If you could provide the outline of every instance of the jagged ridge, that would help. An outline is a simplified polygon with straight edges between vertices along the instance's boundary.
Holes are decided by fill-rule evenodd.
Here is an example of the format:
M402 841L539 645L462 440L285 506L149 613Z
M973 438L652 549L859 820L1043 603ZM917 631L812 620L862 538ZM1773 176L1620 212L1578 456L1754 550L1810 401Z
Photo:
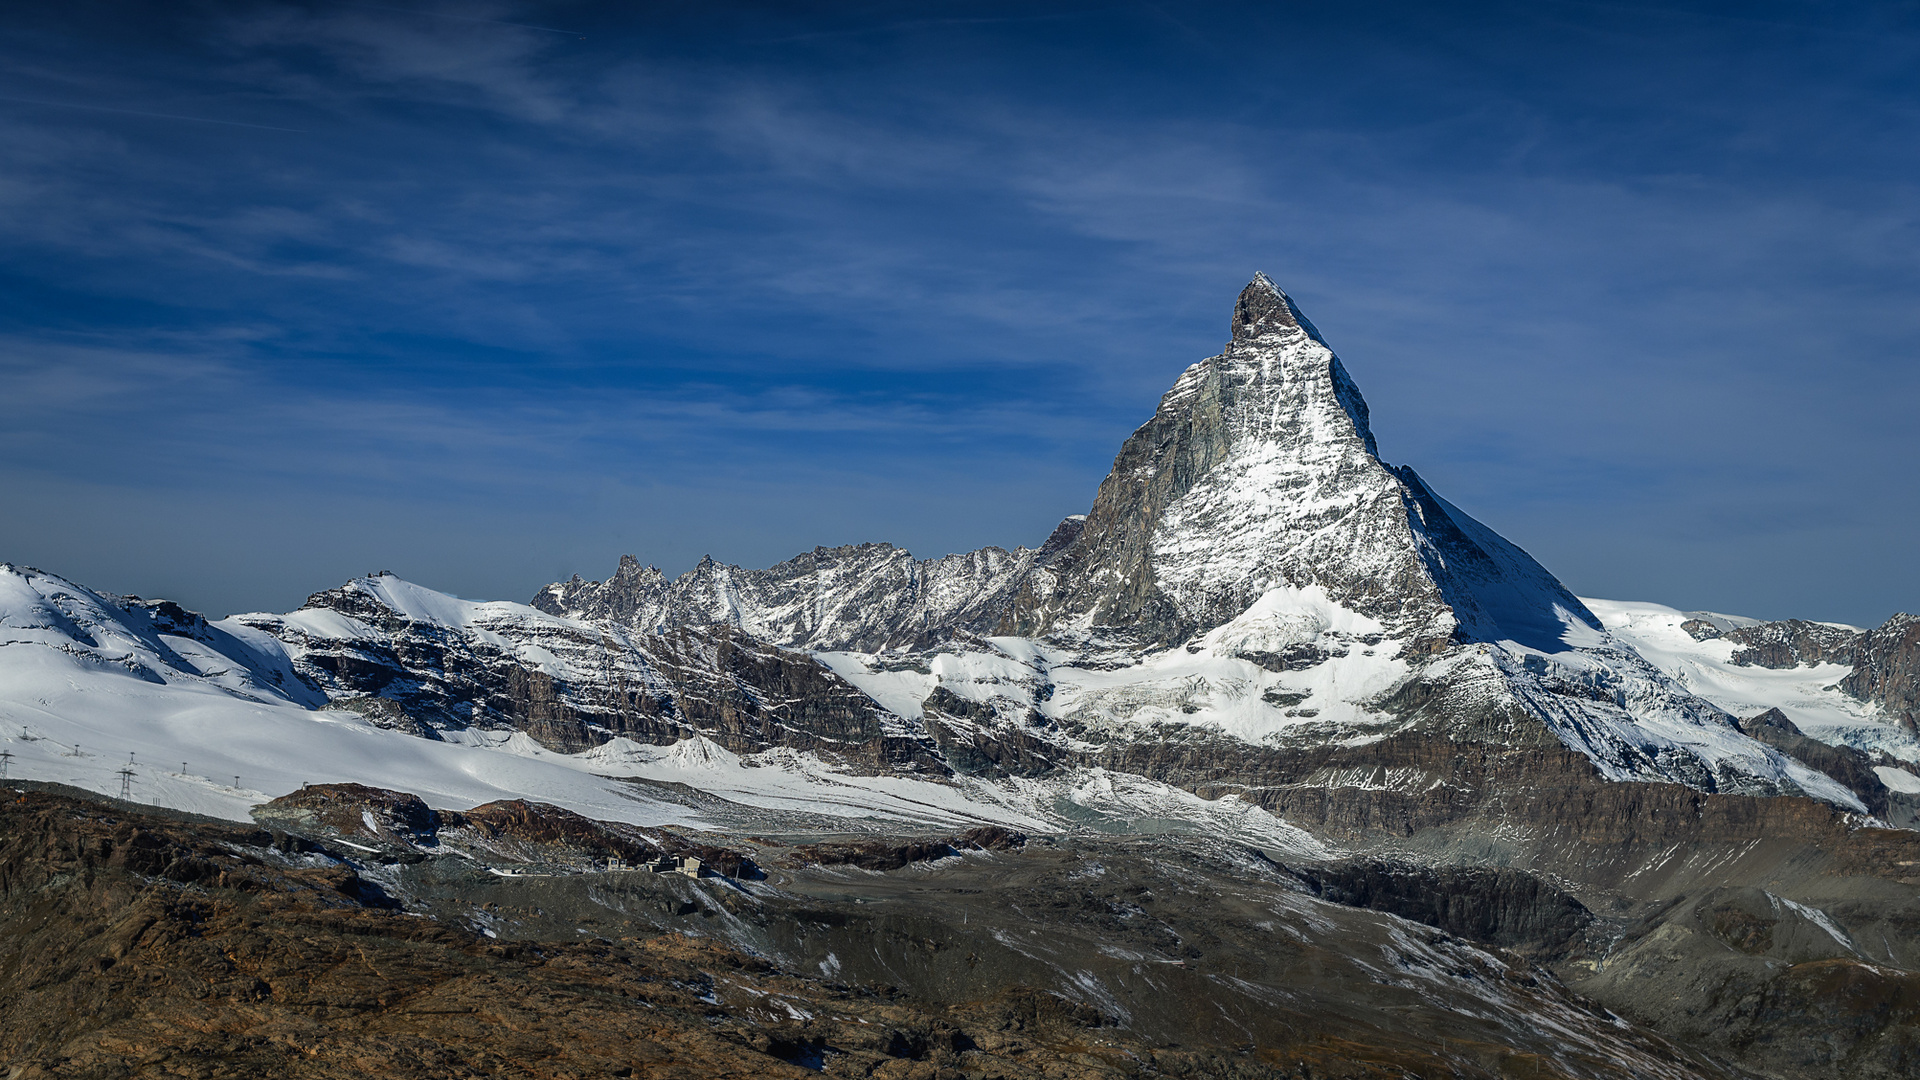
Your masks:
M763 571L706 561L675 581L629 557L609 582L570 581L543 588L532 606L467 603L378 574L315 595L298 613L240 616L215 626L168 612L175 635L150 633L126 656L166 659L179 642L200 642L265 694L305 695L428 739L470 729L525 732L546 748L574 752L622 738L655 745L703 737L739 755L785 747L865 771L1042 775L1088 763L1114 742L1217 739L1230 769L1260 746L1305 746L1413 731L1516 748L1564 742L1613 779L1660 779L1748 794L1810 793L1858 809L1861 801L1837 782L1740 733L1729 715L1681 686L1615 638L1534 559L1434 493L1412 470L1380 461L1363 396L1322 337L1288 296L1260 274L1239 295L1226 349L1188 368L1121 449L1087 516L1068 518L1040 548L990 549L923 561L885 543L816 550ZM1903 668L1882 664L1875 678L1892 693L1912 684Z

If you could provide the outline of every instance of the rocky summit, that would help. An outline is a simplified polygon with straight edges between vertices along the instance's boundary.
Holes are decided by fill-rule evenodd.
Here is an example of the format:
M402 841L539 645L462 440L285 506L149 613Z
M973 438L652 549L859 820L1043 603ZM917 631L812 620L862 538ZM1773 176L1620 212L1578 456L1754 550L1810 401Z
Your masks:
M911 689L919 703L898 709L957 766L1031 772L1035 762L1081 761L1099 744L1225 733L1257 749L1421 730L1514 746L1557 741L1588 755L1609 777L1669 779L1710 790L1808 793L1859 809L1845 789L1741 734L1725 711L1689 693L1608 634L1596 617L1530 556L1440 497L1412 471L1380 460L1362 393L1314 326L1269 278L1258 274L1236 301L1225 351L1188 368L1121 450L1087 515L1068 518L1039 549L987 550L922 562L885 545L819 550L762 572L705 562L675 582L629 558L606 583L573 580L541 590L532 605L560 617L613 622L640 631L721 624L783 648L849 652L866 657L953 657L956 671ZM848 659L835 669L871 694L901 683L885 671L896 659ZM1120 663L1138 669L1131 679L1110 674ZM994 670L985 680L964 674L984 664Z
M705 561L676 578L625 555L610 578L547 585L528 604L466 601L380 572L314 593L298 611L208 619L166 601L101 593L40 569L0 565L0 731L12 793L0 863L0 1047L9 1075L833 1075L889 1077L1913 1076L1920 1068L1920 621L1902 614L1873 629L1576 598L1534 559L1378 452L1363 394L1319 330L1272 280L1257 274L1233 303L1222 352L1187 367L1120 451L1091 503L1036 544L920 559L887 543L816 549L764 570Z

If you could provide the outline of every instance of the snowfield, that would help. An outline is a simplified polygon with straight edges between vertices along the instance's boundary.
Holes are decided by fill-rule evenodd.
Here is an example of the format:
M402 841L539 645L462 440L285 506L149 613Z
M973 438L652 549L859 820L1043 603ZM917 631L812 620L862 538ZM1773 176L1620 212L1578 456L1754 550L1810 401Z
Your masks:
M598 818L641 824L714 825L698 809L647 785L675 784L743 806L864 820L950 825L995 823L1032 831L1084 827L1201 828L1281 848L1311 851L1316 842L1258 808L1230 798L1210 801L1140 777L1078 768L1044 780L997 781L857 775L790 748L740 756L702 737L656 747L620 737L575 755L548 750L522 732L452 729L435 741L376 726L359 713L327 708L324 696L292 675L296 649L255 627L259 615L222 620L196 638L173 633L142 604L103 596L51 575L7 566L0 577L0 744L12 754L9 774L117 794L129 766L133 799L240 821L254 805L308 783L353 782L414 792L436 806L458 810L507 797L546 801ZM817 656L909 725L936 687L985 705L1018 711L1047 686L1042 715L1116 735L1144 725L1187 724L1252 742L1308 738L1371 739L1393 727L1367 704L1407 676L1410 667L1376 621L1332 603L1320 588L1270 590L1243 615L1178 648L1118 658L1021 638L991 638L983 648L915 659L842 652ZM1801 705L1792 715L1811 732L1892 746L1896 736L1858 704L1819 688L1833 673L1731 668L1726 642L1695 642L1677 627L1686 615L1663 607L1595 602L1610 632L1570 621L1566 649L1548 654L1509 642L1486 645L1447 662L1492 685L1517 687L1566 739L1608 767L1609 739L1680 748L1756 777L1792 782L1820 798L1858 809L1851 794L1768 751L1700 710L1668 680L1749 712L1785 687ZM393 578L369 579L382 601L413 619L480 635L487 643L557 676L573 674L560 658L499 631L529 622L590 636L599 629L509 603L471 603ZM1569 715L1563 697L1537 691L1544 682L1578 679L1626 689L1606 723L1595 725L1591 703ZM338 612L308 609L279 618L308 638L363 639L372 629ZM1245 658L1320 649L1327 657L1301 670L1272 671ZM1623 681L1640 659L1614 640L1637 642L1659 662Z
M0 565L0 748L9 752L8 777L56 782L117 796L129 768L133 801L244 821L251 807L310 783L353 782L415 793L438 808L465 809L494 800L518 798L549 802L604 821L711 828L720 824L684 802L659 797L629 780L678 785L744 806L879 823L964 827L989 823L1043 833L1105 821L1108 828L1197 828L1282 850L1319 853L1324 846L1259 808L1230 798L1214 802L1138 777L1081 768L1045 781L936 781L899 776L860 776L784 747L744 757L701 737L655 747L619 737L577 754L555 753L519 731L446 731L438 742L375 726L358 713L326 708L324 697L292 676L292 658L278 640L235 618L210 624L229 636L223 650L167 630L136 603L126 606L56 576ZM380 578L383 593L415 619L492 634L496 646L516 651L517 644L483 628L524 618L565 622L519 604L475 604L392 578ZM283 617L311 636L355 638L370 629L336 612L306 610ZM957 673L971 658L954 657L946 669Z
M1883 750L1902 760L1920 762L1920 741L1915 734L1881 716L1878 708L1843 694L1835 684L1851 671L1846 665L1828 664L1779 669L1731 664L1736 645L1721 639L1698 641L1680 627L1692 618L1727 627L1754 625L1758 620L1709 612L1687 612L1657 604L1590 599L1584 601L1613 633L1688 691L1744 719L1776 706L1807 735L1831 744ZM1913 783L1907 773L1888 786Z

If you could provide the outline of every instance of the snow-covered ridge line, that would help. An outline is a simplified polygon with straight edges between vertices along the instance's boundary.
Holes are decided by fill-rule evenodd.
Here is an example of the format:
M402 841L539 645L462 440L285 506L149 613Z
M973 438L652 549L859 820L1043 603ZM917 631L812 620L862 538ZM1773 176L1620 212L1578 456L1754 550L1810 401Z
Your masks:
M1068 518L1039 549L994 547L922 561L887 543L817 549L762 571L705 560L675 580L627 555L605 583L573 579L545 587L531 600L535 607L554 614L658 633L677 626L728 625L764 642L791 648L874 651L920 646L958 634L993 634L1003 621L1018 588L1046 577L1046 566L1084 519Z
M609 820L700 823L697 812L639 795L607 776L682 783L749 806L916 821L990 820L1034 830L1048 827L1042 788L1059 800L1085 780L938 783L906 777L858 776L792 749L742 756L698 736L676 740L666 749L618 736L577 754L556 753L520 731L446 728L431 740L380 727L362 714L336 711L293 673L299 652L259 628L259 615L207 623L179 613L155 619L153 603L105 597L51 576L9 568L0 575L8 643L0 652L7 693L0 714L19 769L106 792L116 791L120 752L133 752L147 798L234 818L250 805L303 783L348 780L413 791L449 809L505 797L534 797ZM820 658L899 714L910 713L938 688L991 709L1026 702L1041 684L1051 688L1041 714L1116 738L1165 722L1208 727L1253 742L1322 737L1340 730L1378 734L1382 722L1365 705L1406 675L1407 666L1375 621L1332 604L1318 589L1271 592L1241 617L1185 648L1159 651L1128 665L1086 664L1080 654L1020 638L992 638L980 649L925 655L923 673L866 653ZM560 665L558 656L516 638L529 627L599 639L601 628L508 603L467 602L388 576L353 582L353 591L389 606L394 616L444 632L459 631L528 660ZM305 609L283 619L312 638L360 644L372 627L332 609ZM1132 777L1171 806L1193 799L1164 785ZM1226 807L1193 805L1172 817L1218 817ZM1760 754L1748 767L1783 778ZM1275 822L1254 830L1271 838L1286 832ZM180 770L152 765L178 756L188 763Z
M765 572L705 564L672 587L695 599L710 592L714 603L678 608L658 600L665 580L626 560L613 581L552 586L542 598L573 597L608 619L721 619L809 649L907 722L933 709L941 735L980 740L987 729L1019 729L1021 739L1073 743L1022 724L1055 722L1094 738L1146 737L1158 724L1208 728L1253 743L1376 738L1492 706L1528 716L1616 779L1656 779L1763 795L1806 791L1857 809L1860 802L1832 780L1744 736L1726 713L1646 662L1530 556L1440 497L1411 470L1380 461L1362 394L1320 334L1271 280L1258 274L1237 299L1227 348L1183 371L1151 419L1125 442L1084 523L1070 520L1037 552L1003 561L966 621L940 623L919 597L927 564L886 546L818 550ZM1330 609L1369 623L1360 647L1329 625L1264 647L1212 635L1250 618L1306 627ZM1406 679L1446 686L1448 692L1420 719L1390 715L1381 702ZM922 663L859 659L886 647L920 655ZM993 556L994 548L939 564Z
M430 739L382 727L358 713L328 708L325 696L293 677L288 691L260 679L258 670L205 646L209 638L268 671L292 672L295 655L255 627L260 615L220 621L153 617L151 603L99 594L54 575L8 565L0 567L0 744L8 750L10 776L63 783L115 795L129 769L133 799L243 821L253 806L308 783L354 782L412 792L438 808L460 809L500 799L524 798L553 803L594 818L638 824L723 825L699 808L625 781L681 785L736 804L787 813L905 825L999 824L1042 833L1076 826L1054 808L1071 803L1095 818L1153 810L1157 817L1290 850L1323 851L1317 843L1258 808L1234 802L1214 803L1140 777L1111 777L1100 770L1071 770L1052 780L1011 783L860 774L788 747L742 756L698 735L657 746L617 736L577 753L559 752L516 730L447 729ZM355 581L355 591L390 605L393 615L443 631L465 630L496 646L516 645L502 628L522 618L548 630L596 630L515 604L467 602L385 575ZM304 609L283 619L315 638L352 642L372 628L330 609ZM225 637L231 627L255 635L245 640Z
M300 611L207 621L168 605L105 597L52 577L8 570L5 659L70 671L66 690L43 671L40 698L0 685L4 700L35 716L103 714L127 676L144 685L334 717L330 722L481 753L515 737L569 759L604 746L716 745L750 772L776 759L863 779L857 798L878 798L880 779L958 786L982 778L1065 776L1119 747L1205 737L1224 755L1216 772L1303 747L1358 747L1396 735L1576 749L1612 780L1658 780L1755 795L1806 793L1856 811L1864 806L1852 788L1742 731L1705 685L1716 671L1673 662L1675 654L1631 618L1604 622L1531 557L1440 497L1409 468L1380 461L1364 398L1336 355L1288 297L1261 274L1240 295L1223 352L1185 368L1149 421L1125 441L1088 514L1068 517L1039 548L989 549L925 561L884 543L815 550L763 571L705 561L673 582L629 556L607 582L565 581L542 590L532 605L465 601L382 573L315 594ZM1865 674L1889 694L1906 685L1904 628L1889 625ZM1827 627L1754 642L1753 650L1849 650L1849 629ZM1729 616L1677 623L1693 645L1765 630Z
M1689 691L1742 718L1777 707L1808 735L1828 743L1882 751L1907 761L1920 762L1920 741L1912 727L1881 705L1859 699L1842 689L1842 681L1856 669L1852 664L1824 662L1774 666L1735 663L1743 645L1724 636L1725 631L1767 626L1762 620L1709 612L1684 611L1655 603L1586 599L1585 603L1600 616L1612 634L1632 645L1636 651ZM1869 632L1842 624L1814 624L1857 634ZM1698 625L1703 623L1723 633L1710 636Z
M1617 640L1579 619L1569 619L1558 646L1539 650L1514 642L1488 643L1445 657L1409 663L1402 642L1386 637L1381 622L1340 606L1318 588L1271 590L1238 618L1178 649L1089 653L1084 646L1006 636L977 640L966 648L923 651L909 661L872 654L822 653L815 658L880 705L909 736L927 743L1029 727L1036 719L1082 734L1034 733L1072 755L1096 749L1100 740L1141 737L1167 725L1210 729L1256 745L1290 745L1330 738L1378 738L1410 725L1378 710L1379 699L1414 674L1451 681L1465 697L1500 700L1538 716L1564 741L1590 755L1612 779L1674 779L1709 788L1763 794L1804 791L1859 811L1860 801L1832 780L1740 734L1722 711L1687 693ZM408 611L434 610L432 604L410 599Z

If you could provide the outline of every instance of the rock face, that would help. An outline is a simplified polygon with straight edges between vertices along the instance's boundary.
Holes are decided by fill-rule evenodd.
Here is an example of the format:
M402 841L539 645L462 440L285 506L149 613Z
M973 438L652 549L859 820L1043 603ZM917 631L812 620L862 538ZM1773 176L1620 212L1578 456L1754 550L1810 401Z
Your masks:
M740 754L786 746L870 769L946 772L930 742L814 659L748 636L726 624L673 627L660 635L543 616L516 604L470 604L384 575L372 575L314 595L300 610L285 616L247 615L232 620L286 645L296 671L338 706L360 712L376 723L432 738L448 730L524 731L549 748L573 753L619 737L662 744L702 735Z
M1510 636L1558 641L1568 617L1596 629L1599 623L1536 562L1438 498L1410 471L1380 462L1362 396L1334 353L1283 292L1259 274L1236 302L1231 340L1221 355L1189 367L1163 399L1154 417L1125 442L1078 538L1060 554L1051 588L1035 589L1013 612L1007 627L1031 635L1059 628L1093 629L1146 644L1172 644L1241 616L1270 589L1320 587L1335 604L1379 621L1387 634L1430 652L1451 641Z
M267 802L252 812L258 822L311 835L351 836L404 847L433 842L443 818L416 795L354 783L314 785Z
M951 837L900 841L870 840L848 843L824 843L800 846L789 856L788 863L797 866L853 866L864 870L879 871L898 870L914 863L955 857L964 851L1008 851L1023 847L1028 839L1025 835L994 826L985 826Z
M1732 664L1780 669L1827 663L1851 664L1861 635L1856 629L1800 620L1787 620L1734 629L1723 634L1713 634L1738 646L1731 659Z
M691 840L672 832L595 820L554 805L520 799L496 801L466 811L434 810L413 794L349 783L312 785L255 807L251 816L260 824L313 837L345 839L360 846L369 843L388 853L449 855L549 870L598 870L613 859L635 866L662 855L700 857L704 865L730 877L757 876L751 857L737 850Z
M1920 618L1900 612L1884 625L1863 635L1854 652L1854 670L1839 683L1843 691L1861 700L1877 703L1911 730L1920 724Z
M1573 982L1585 991L1610 999L1610 1007L1627 1020L1651 1022L1691 1044L1741 1061L1769 1076L1895 1078L1911 1075L1920 1056L1920 973L1864 958L1852 936L1818 908L1786 900L1760 887L1734 885L1678 898L1657 931L1628 934L1600 972Z
M1776 708L1738 722L1740 729L1750 736L1778 749L1839 782L1859 795L1869 812L1884 820L1892 820L1895 798L1874 770L1874 761L1865 753L1852 747L1831 745L1808 737Z
M1736 645L1731 664L1781 669L1824 664L1850 665L1853 670L1837 682L1842 691L1857 700L1880 706L1889 718L1913 730L1920 721L1920 617L1898 612L1880 627L1866 631L1844 626L1795 620L1767 622L1723 630L1701 621L1687 623L1688 631L1699 640L1720 639Z
M1343 904L1389 912L1472 939L1535 955L1551 955L1565 951L1578 935L1594 922L1594 915L1575 898L1535 876L1510 869L1479 867L1439 867L1371 859L1327 864L1302 871L1319 896Z
M930 560L915 560L910 553L885 543L821 548L765 570L749 570L705 559L693 570L673 581L630 556L623 556L615 576L604 582L570 581L547 586L530 603L538 609L570 618L609 621L646 632L662 632L673 627L722 625L736 628L758 640L791 648L876 652L929 647L963 633L989 633L1002 619L1016 591L1056 553L1046 544L1040 550L991 548Z

